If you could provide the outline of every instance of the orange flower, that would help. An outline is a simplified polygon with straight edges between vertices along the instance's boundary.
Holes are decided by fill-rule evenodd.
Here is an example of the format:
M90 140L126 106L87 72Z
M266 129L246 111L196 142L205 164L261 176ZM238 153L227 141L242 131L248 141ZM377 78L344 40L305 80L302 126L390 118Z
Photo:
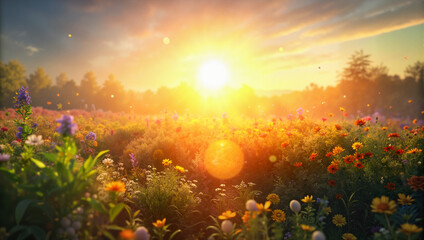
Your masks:
M126 190L125 185L126 184L121 181L112 181L114 182L110 182L106 185L105 189L106 191L117 192L125 192Z
M356 166L359 170L360 169L364 168L364 164L363 166L362 162L358 161L359 162L355 163L355 168Z
M330 157L334 154L332 152L328 152L327 154L326 152L326 157Z
M334 174L338 171L339 168L337 164L332 163L332 164L329 165L327 169L329 173Z
M220 216L217 217L222 220L223 220L232 218L236 216L236 213L229 210L225 211L227 212L223 212Z
M399 137L399 134L394 133L390 133L388 136L389 138L394 137Z
M162 221L160 220L156 220L156 221L155 223L151 223L157 228L161 228L165 225L166 219L165 217Z
M341 130L342 128L340 125L336 124L335 125L335 129L337 130Z
M133 231L129 229L124 229L126 230L122 230L120 233L120 237L122 237L124 239L133 239L134 237L134 233Z
M304 164L301 162L297 162L292 165L296 167L300 167Z
M340 137L344 137L349 135L346 133L342 133L341 132Z
M361 119L359 119L355 121L355 124L358 126L364 126L366 124L365 120Z
M332 151L333 155L336 155L344 151L346 149L341 148L343 147L336 146Z
M348 163L352 163L357 159L355 157L351 155L348 155L343 158L343 159L345 163L350 164Z
M289 143L287 142L283 142L281 145L282 148L285 148L289 146Z
M312 161L316 160L317 156L317 152L316 154L315 152L311 154L310 157L310 161Z
M262 211L260 212L264 211L268 212L272 210L270 209L269 208L271 204L271 202L269 201L267 201L263 204L261 204L257 203L257 207L258 211Z
M254 219L256 218L256 214L255 212L245 211L245 213L242 217L243 223L246 223L251 219L249 218Z

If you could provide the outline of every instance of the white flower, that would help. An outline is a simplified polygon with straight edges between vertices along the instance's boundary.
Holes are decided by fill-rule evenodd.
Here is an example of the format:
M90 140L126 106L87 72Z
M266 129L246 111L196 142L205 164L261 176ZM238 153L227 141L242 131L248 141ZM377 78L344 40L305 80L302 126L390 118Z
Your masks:
M326 240L326 238L324 234L320 231L315 231L314 233L313 231L312 238L310 239L315 240Z
M221 225L221 229L224 233L228 234L232 232L233 228L233 225L231 221L229 220L224 220Z
M301 210L301 206L299 202L296 200L292 200L290 203L290 208L293 212L297 213Z
M255 200L251 199L247 201L246 202L246 209L249 211L255 211L259 210L257 208L257 202Z
M225 197L227 195L224 193L219 193L220 196Z
M252 182L250 182L248 183L249 187L255 186L256 184Z
M44 140L42 140L42 136L41 135L37 136L34 133L32 136L31 134L25 142L28 145L36 146L41 145L44 143Z
M4 150L6 147L6 145L2 144L0 144L0 150Z
M149 240L150 238L150 234L149 234L147 229L144 227L138 227L135 232L134 236L134 240Z
M227 185L223 184L220 184L220 187L225 187Z
M114 161L112 159L108 158L105 159L101 162L106 166L108 167L113 165Z
M6 154L0 153L0 162L7 161L10 159L10 155L8 154Z

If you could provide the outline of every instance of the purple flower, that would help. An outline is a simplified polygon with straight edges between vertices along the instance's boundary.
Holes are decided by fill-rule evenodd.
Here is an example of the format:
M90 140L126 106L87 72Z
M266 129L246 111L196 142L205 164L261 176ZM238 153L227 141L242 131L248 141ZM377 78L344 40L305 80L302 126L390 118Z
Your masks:
M19 108L26 105L30 105L31 101L31 97L29 95L28 88L21 87L16 94L15 101L16 99L14 106L15 108Z
M95 133L90 131L85 137L87 140L95 141L96 139L96 134Z
M18 133L17 131L16 136L18 139L22 139L24 137L22 136L23 128L22 127L18 127Z
M77 124L73 122L73 116L69 115L62 115L62 117L61 118L56 120L61 125L55 130L59 133L63 135L68 135L70 136L75 134L75 132L78 128L77 129Z
M9 160L10 159L10 155L8 154L6 154L0 153L0 162L4 162Z
M33 123L32 128L34 128L38 127L38 124L37 123Z
M292 114L288 114L287 117L288 120L292 120L293 119L293 115Z
M284 234L284 239L288 239L292 237L291 233L289 232L288 232Z
M135 168L138 164L138 162L137 162L135 157L133 153L131 153L129 154L130 158L133 168Z
M302 115L304 110L302 109L304 108L299 108L295 111L297 111L298 115Z

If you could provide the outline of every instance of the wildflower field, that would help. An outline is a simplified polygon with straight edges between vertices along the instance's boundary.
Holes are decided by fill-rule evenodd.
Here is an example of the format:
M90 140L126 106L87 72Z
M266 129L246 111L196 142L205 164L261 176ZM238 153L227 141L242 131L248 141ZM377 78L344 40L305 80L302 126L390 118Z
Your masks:
M248 118L227 113L214 117L205 117L187 113L183 115L166 112L154 116L81 110L55 111L31 106L31 97L27 89L21 87L14 99L14 107L0 112L0 239L265 239L422 239L424 176L423 168L424 152L424 128L422 120L396 121L367 117L346 117L344 108L314 121L302 108L288 116Z

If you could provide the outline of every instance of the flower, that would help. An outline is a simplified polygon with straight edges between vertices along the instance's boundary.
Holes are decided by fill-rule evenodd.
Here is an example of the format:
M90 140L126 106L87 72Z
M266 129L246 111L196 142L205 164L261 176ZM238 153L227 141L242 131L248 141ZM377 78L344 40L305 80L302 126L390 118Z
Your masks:
M155 223L151 223L157 228L163 228L161 227L165 226L166 218L162 219L164 220L156 220L156 221Z
M390 215L394 213L396 210L396 205L395 201L391 200L386 196L381 196L381 198L376 197L376 198L373 199L371 207L372 208L372 212L388 214Z
M256 211L258 210L257 206L257 202L255 200L251 199L249 199L248 201L247 199L245 206L246 204L246 209L249 211Z
M338 168L338 164L333 163L329 165L327 169L329 173L334 174L338 171L339 167Z
M222 220L223 220L232 218L236 216L236 213L229 210L225 211L227 212L223 212L220 216L217 217Z
M85 137L87 141L88 140L95 141L96 139L96 134L95 133L90 131Z
M9 160L10 159L10 155L8 154L0 153L0 162L4 162Z
M398 193L398 198L399 196L398 200L397 200L400 205L410 205L416 200L414 199L409 195L405 196L406 195L402 193Z
M175 169L181 173L184 173L185 171L185 169L184 168L180 166L176 166Z
M334 179L330 179L328 182L328 185L331 186L335 186L336 185L336 181Z
M316 160L317 156L317 152L316 154L315 152L311 154L310 157L310 161L312 161Z
M395 184L391 182L388 182L385 186L386 189L391 190L395 190Z
M28 136L28 139L24 142L28 145L35 146L42 145L44 142L41 135L37 136L33 134L33 135Z
M168 159L164 159L163 158L162 163L164 166L168 166L172 164L172 160Z
M106 185L105 189L106 191L115 192L124 192L126 191L125 184L121 181L112 181L114 182L110 182Z
M395 138L399 137L399 134L393 133L391 133L387 136L390 138L394 138L397 137Z
M401 226L402 227L397 229L405 235L408 236L412 233L412 234L416 233L420 233L423 229L422 227L418 228L418 226L414 224L406 223L401 225Z
M23 138L22 131L23 133L23 128L22 127L18 127L18 132L16 134L17 139L22 139Z
M334 126L337 131L338 129L338 131L342 129L342 127L340 125L336 124L334 125L336 126Z
M301 208L301 204L296 200L292 200L289 205L291 210L295 213L296 213L300 212Z
M360 142L355 142L352 146L353 149L356 150L360 150L363 146L364 145Z
M75 134L75 132L78 128L77 129L77 124L73 122L73 116L69 115L62 115L62 117L61 118L56 120L56 122L60 123L59 127L56 128L56 131L61 134L64 135L68 135L70 136Z
M393 146L389 146L387 147L383 147L384 151L389 152L387 151L394 150L394 147Z
M301 226L302 230L311 232L314 231L315 231L316 227L303 224L301 224Z
M135 232L134 235L134 240L148 240L150 239L150 235L147 228L143 227L138 227Z
M340 111L343 112L345 112L345 108L341 107L340 106Z
M366 124L365 120L361 119L359 119L355 121L355 125L360 126L364 126Z
M415 176L410 177L412 178L407 179L408 181L408 185L415 191L421 190L424 191L424 176L419 176L421 177Z
M324 210L325 214L328 216L332 211L331 207L326 207Z
M342 239L345 240L357 240L357 239L353 234L349 233L345 233L342 235Z
M105 159L101 162L108 167L113 165L114 161L112 159L108 158Z
M345 163L350 164L348 163L353 163L356 159L355 157L351 155L348 155L344 157L343 160Z
M231 221L229 220L224 220L221 224L221 228L222 232L225 232L223 233L228 234L232 232L233 230L233 225Z
M302 199L301 200L302 202L307 203L312 203L316 201L314 199L313 201L313 196L312 195L310 196L308 195L306 196Z
M324 156L329 157L333 156L333 153L331 152L327 152L329 153L325 153L327 154Z
M344 151L346 149L341 148L343 147L337 146L332 150L333 155L336 155Z
M32 104L31 103L31 98L29 95L29 93L28 88L21 87L16 94L14 107L17 109L17 108L21 108L23 106Z
M336 199L341 199L342 198L342 194L337 194L336 197Z
M266 201L263 205L262 203L260 204L255 205L257 206L258 211L264 211L268 212L272 210L270 209L269 208L271 204L271 201Z
M332 220L333 224L334 224L338 227L344 227L342 226L346 225L346 219L343 215L339 214L335 214L337 215L334 215Z
M364 164L363 166L362 162L359 161L355 163L355 168L356 166L359 170L360 169L364 168Z
M410 154L414 154L422 152L422 150L420 149L414 148L409 150L405 153Z
M286 216L285 212L279 209L277 209L272 211L272 215L271 218L276 222L282 222L286 221Z
M280 202L280 198L277 194L273 193L270 194L265 198L270 201L271 201L272 204L276 205Z
M255 219L256 217L256 212L245 211L245 213L242 217L242 219L243 223L247 223L250 219L250 218Z
M289 146L289 143L287 142L283 142L281 145L282 148L285 148Z
M134 232L130 229L125 229L121 231L119 235L124 239L133 239L134 237Z
M292 165L296 167L300 167L304 164L301 162L297 162Z
M313 232L311 239L314 240L326 240L326 236L325 238L324 232L323 234L321 231L317 231Z
M1 131L5 132L9 130L9 129L5 127L1 127Z

